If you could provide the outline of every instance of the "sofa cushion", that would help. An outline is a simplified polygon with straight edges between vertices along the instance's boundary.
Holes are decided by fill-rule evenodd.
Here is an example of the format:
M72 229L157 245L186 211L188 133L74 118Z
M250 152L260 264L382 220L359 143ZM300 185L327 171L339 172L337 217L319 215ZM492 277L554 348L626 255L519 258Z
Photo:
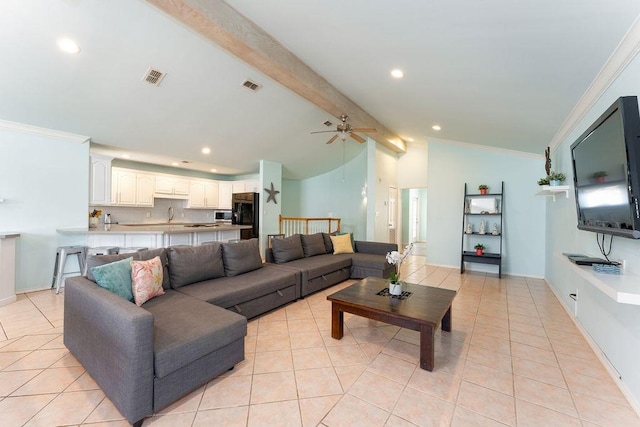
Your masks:
M326 252L330 254L333 253L333 245L331 240L331 236L334 236L338 234L336 232L332 232L331 234L323 232L322 234L325 246Z
M224 308L229 308L293 285L299 285L298 274L296 270L282 268L276 265L265 264L263 268L246 273L239 276L219 278L212 281L207 281L180 288L179 292L189 295L193 297Z
M141 261L131 261L131 274L133 298L136 305L140 306L150 299L164 294L164 290L162 285L163 281L163 267L159 255L149 260Z
M234 276L258 269L262 267L262 260L260 256L258 239L256 238L233 243L223 243L222 247L223 263L226 276Z
M341 234L343 235L331 236L331 240L333 245L334 250L333 253L336 254L341 254L354 253L353 248L351 240L351 234Z
M343 268L349 268L352 263L352 254L342 254L338 255L328 254L296 260L290 262L284 265L289 268L296 269L302 272L303 280L307 280L324 275Z
M160 378L170 374L196 360L245 336L246 332L246 320L243 316L169 289L164 296L147 301L142 307L154 315L154 361L155 375Z
M362 253L357 252L352 255L352 265L356 266L361 267L371 268L384 270L392 266L392 265L387 262L385 257L378 254Z
M97 255L89 255L86 260L87 270L86 278L96 283L96 280L93 274L92 269L96 267L108 264L125 259L129 258L138 259L139 254L135 253L130 254Z
M309 234L311 235L304 234L300 235L303 248L304 256L309 257L327 253L322 233L318 233L314 234Z
M183 286L202 281L225 276L222 254L221 244L217 243L195 247L189 246L175 246L167 248L167 252L169 261L169 272L171 287L175 289Z
M295 234L283 239L273 239L271 240L273 256L276 263L285 263L289 261L299 259L304 257L304 253L301 241L300 234Z
M129 257L118 261L91 268L92 273L98 285L123 298L133 302L132 285L132 269L131 265L133 257Z

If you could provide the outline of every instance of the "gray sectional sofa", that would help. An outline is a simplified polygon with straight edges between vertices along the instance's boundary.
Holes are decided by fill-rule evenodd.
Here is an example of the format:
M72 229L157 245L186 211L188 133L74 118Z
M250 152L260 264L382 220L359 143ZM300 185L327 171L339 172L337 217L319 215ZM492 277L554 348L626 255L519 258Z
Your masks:
M88 269L87 276L70 277L65 280L64 323L64 344L80 362L122 414L134 425L141 425L143 419L229 369L244 359L244 339L247 327L247 320L348 278L370 276L387 277L394 267L387 264L384 255L398 246L381 243L355 242L356 253L335 255L323 244L321 253L305 256L288 262L262 263L256 238L247 241L197 246L175 246L122 255L91 256L87 261ZM135 260L148 260L159 256L163 267L163 293L139 306L97 285L90 268L131 257ZM303 242L300 234L283 242ZM311 241L327 238L318 233Z

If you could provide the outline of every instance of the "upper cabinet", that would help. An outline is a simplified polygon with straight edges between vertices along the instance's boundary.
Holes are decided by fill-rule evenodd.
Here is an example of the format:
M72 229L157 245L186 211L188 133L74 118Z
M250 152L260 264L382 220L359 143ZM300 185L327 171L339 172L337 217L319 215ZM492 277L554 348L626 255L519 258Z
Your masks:
M104 156L95 155L90 157L90 197L89 201L90 205L107 205L110 203L111 195L111 164L112 158Z
M157 175L155 185L155 193L164 197L182 199L188 199L190 188L190 182L188 179L176 176L166 175Z
M154 175L145 173L140 173L134 170L117 168L113 167L111 171L112 178L111 183L111 204L122 206L142 206L149 207L153 206L153 195L155 184Z
M224 181L219 181L219 199L218 208L223 209L232 209L232 200L233 186L232 182Z
M188 203L188 208L217 208L219 205L219 183L216 181L208 181L192 180L190 183L190 189Z

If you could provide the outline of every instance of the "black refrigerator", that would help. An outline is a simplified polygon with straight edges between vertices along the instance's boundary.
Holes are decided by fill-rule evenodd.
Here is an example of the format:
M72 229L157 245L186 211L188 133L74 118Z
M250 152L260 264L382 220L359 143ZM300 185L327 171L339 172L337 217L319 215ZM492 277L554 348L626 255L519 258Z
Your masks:
M240 230L240 235L241 239L245 239L258 238L259 234L259 193L248 192L250 193L234 193L232 196L232 224L243 225L249 225L253 228Z

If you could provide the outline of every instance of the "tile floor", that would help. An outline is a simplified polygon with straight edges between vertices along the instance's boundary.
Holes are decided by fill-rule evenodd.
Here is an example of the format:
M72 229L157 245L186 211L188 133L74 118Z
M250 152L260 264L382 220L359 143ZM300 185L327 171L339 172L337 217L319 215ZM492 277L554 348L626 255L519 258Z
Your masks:
M460 275L457 270L426 265L423 256L411 256L403 267L404 278L411 282L459 290L453 305L453 331L438 333L434 372L418 369L418 333L345 314L345 337L340 341L330 338L330 306L325 296L353 282L349 281L289 305L250 322L246 342L246 359L231 372L214 380L145 421L144 425L169 426L478 426L640 426L640 420L543 281L518 277L498 278L480 273ZM0 426L128 425L91 378L65 348L62 341L63 294L45 291L21 295L17 302L0 308Z

